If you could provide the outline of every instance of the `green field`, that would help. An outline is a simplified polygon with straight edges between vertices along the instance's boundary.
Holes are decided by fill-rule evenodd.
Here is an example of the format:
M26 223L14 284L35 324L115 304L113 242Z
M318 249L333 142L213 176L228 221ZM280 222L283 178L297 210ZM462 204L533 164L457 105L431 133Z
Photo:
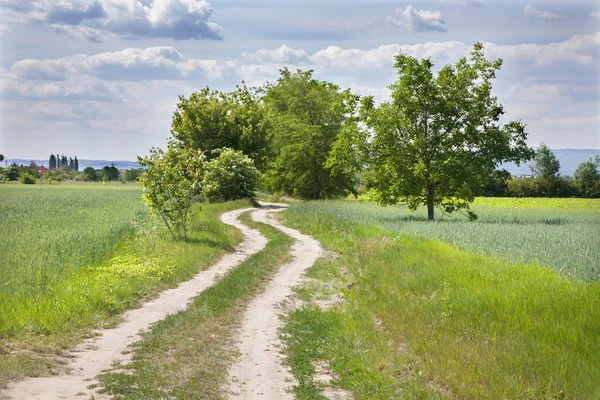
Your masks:
M81 268L96 262L107 254L123 236L133 232L137 226L146 220L149 214L146 207L141 204L141 191L140 187L124 186L26 185L0 185L0 225L3 231L0 243L0 292L3 297L19 295L33 296L50 291L57 283L66 279Z
M434 223L424 222L422 214L411 214L398 207L381 208L373 204L343 201L295 204L286 213L287 223L314 237L337 256L324 258L309 271L310 282L299 290L299 295L309 305L294 312L288 317L283 336L289 364L299 384L295 389L298 399L326 399L320 395L322 384L316 380L316 365L325 365L333 371L332 385L350 391L355 399L432 399L455 398L492 399L600 399L600 290L597 265L598 219L597 210L474 207L480 215L480 221L473 223L454 218ZM344 301L329 310L309 303L314 299L339 298L340 291ZM578 274L589 282L556 271L575 264L574 260L583 260ZM515 258L529 261L537 259L552 268L537 263L508 261ZM553 236L554 249L542 242ZM455 242L459 247L425 237ZM577 252L591 250L582 258ZM481 254L499 254L501 258Z
M329 216L368 225L375 225L391 232L405 233L429 239L444 241L463 249L499 257L511 262L534 262L552 267L562 274L570 274L584 280L600 280L600 200L592 199L512 199L482 198L477 200L472 208L480 218L473 223L461 214L437 215L438 221L432 224L427 221L425 209L412 212L403 206L381 207L373 203L350 201L334 201L312 202L293 206L288 213L321 215L325 224Z

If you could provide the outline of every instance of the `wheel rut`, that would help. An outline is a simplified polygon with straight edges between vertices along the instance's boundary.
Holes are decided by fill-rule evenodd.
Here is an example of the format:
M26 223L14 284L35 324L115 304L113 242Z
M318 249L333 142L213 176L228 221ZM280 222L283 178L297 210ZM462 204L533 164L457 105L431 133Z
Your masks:
M305 270L312 266L321 254L321 248L318 241L295 230L282 225L271 217L271 212L284 210L286 205L264 203L265 206L277 207L277 209L260 209L252 214L255 221L268 224L280 230L296 241L291 250L292 260L281 267L263 293L254 298L250 303L243 318L241 329L238 337L240 357L229 371L230 383L229 400L250 400L254 399L271 400L279 400L294 399L293 395L289 390L294 378L283 365L283 360L280 350L281 343L278 338L278 330L281 325L281 303L292 294L292 287L299 284Z

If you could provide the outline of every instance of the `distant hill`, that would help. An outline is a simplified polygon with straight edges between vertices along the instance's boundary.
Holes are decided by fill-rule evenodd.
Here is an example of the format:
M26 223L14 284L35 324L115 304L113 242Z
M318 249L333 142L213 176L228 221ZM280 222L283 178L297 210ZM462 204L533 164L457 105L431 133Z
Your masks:
M106 166L110 166L114 164L117 169L124 169L124 170L141 168L139 164L135 162L131 161L119 161L97 160L93 160L79 159L78 162L80 171L87 167L92 167L95 169L101 169ZM42 160L20 159L7 159L7 165L9 165L15 161L18 165L29 165L33 160L38 165L48 167L49 160Z
M558 159L560 163L560 175L565 176L572 176L577 167L580 163L596 156L600 156L600 150L588 149L552 149L552 151ZM531 174L530 166L531 162L523 163L519 166L513 163L508 163L504 164L499 168L503 168L514 175L527 175Z

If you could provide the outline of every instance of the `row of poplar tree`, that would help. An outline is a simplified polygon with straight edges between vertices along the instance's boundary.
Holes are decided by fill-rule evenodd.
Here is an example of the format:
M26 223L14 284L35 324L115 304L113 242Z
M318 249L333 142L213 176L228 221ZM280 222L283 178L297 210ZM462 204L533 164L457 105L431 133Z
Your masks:
M63 155L55 154L57 155L51 154L49 158L49 169L63 169L69 171L79 171L79 167L78 160L76 156L74 158Z

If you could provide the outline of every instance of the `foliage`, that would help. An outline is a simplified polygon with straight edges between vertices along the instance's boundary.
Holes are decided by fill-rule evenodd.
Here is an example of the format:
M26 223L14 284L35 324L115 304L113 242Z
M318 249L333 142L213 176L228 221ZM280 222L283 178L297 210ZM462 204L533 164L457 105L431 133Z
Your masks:
M600 174L598 170L600 167L600 157L596 155L595 159L590 159L579 164L574 173L574 178L579 186L580 194L584 197L600 197Z
M240 151L225 148L213 151L219 156L206 163L206 170L203 185L203 196L212 203L221 202L245 198L253 199L260 175L252 160Z
M83 171L82 176L82 180L85 181L97 181L98 179L98 175L96 170L92 167L86 167Z
M57 167L57 160L55 155L53 154L51 154L49 158L49 168L50 170L58 168Z
M353 130L357 120L353 117L357 101L357 97L333 84L312 79L312 71L298 71L294 73L285 68L276 84L268 84L265 88L266 94L264 99L269 111L269 118L273 127L273 142L275 158L265 175L265 184L270 190L297 197L314 199L329 198L343 195L354 190L354 174L346 173L350 168L334 168L325 164L340 132Z
M189 98L181 96L172 120L172 137L184 146L205 151L209 159L213 157L212 151L221 148L229 148L241 151L252 159L259 170L264 170L269 156L270 147L269 142L269 126L265 116L265 110L263 105L254 90L248 88L244 85L231 92L222 92L205 88L197 92L192 93Z
M27 172L24 172L20 174L19 181L24 184L35 184L37 181L36 177L31 174Z
M533 159L533 165L529 167L536 177L547 179L557 178L560 167L559 161L548 146L542 143L536 150L535 155Z
M557 177L553 178L531 178L513 179L508 182L507 191L506 195L512 197L577 197L580 193L579 189L573 179L562 177Z
M103 181L103 182L110 181L116 181L120 179L120 173L118 169L114 165L108 166L104 166L103 168L98 175L99 179Z
M149 157L138 157L138 164L149 167L139 179L144 189L143 196L144 202L149 206L153 213L158 213L165 223L174 239L186 239L188 230L187 223L193 197L201 193L201 186L204 175L205 165L205 157L202 151L180 146L174 142L170 142L166 153L161 149L151 148Z
M512 178L511 174L507 171L503 169L504 170L495 170L490 176L487 184L480 194L484 196L499 197L507 195L509 182Z
M418 59L405 55L396 56L397 81L391 86L392 100L375 107L372 98L365 98L363 102L364 123L373 131L373 137L369 154L353 157L369 162L375 176L375 197L380 204L387 205L403 202L413 211L421 204L428 206L428 220L434 220L434 206L440 206L446 213L466 209L471 218L477 217L468 209L479 188L483 187L498 164L508 161L518 162L531 157L532 151L527 145L525 127L521 122L512 121L504 125L499 124L500 115L504 114L503 108L492 94L492 80L502 64L502 60L490 61L485 59L482 45L478 43L474 46L469 58L462 58L454 65L446 65L434 76L431 59Z
M4 161L4 157L5 158L3 154L0 154L0 162Z
M123 176L123 180L126 182L131 182L138 181L140 176L143 174L144 170L142 169L128 169L130 170L126 170Z
M11 181L15 181L18 180L21 173L21 171L19 167L15 165L12 165L4 169L3 173L4 179Z

